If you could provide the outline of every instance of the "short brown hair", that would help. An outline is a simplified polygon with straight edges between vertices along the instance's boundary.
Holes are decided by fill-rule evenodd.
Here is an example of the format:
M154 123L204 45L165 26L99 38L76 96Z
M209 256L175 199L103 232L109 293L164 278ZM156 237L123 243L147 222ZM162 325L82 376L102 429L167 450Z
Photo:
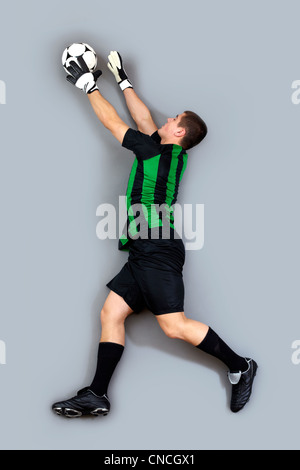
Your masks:
M181 139L181 146L186 150L190 149L201 142L207 134L207 127L204 121L195 113L191 111L184 111L183 115L178 125L179 127L183 127L186 132L185 136Z

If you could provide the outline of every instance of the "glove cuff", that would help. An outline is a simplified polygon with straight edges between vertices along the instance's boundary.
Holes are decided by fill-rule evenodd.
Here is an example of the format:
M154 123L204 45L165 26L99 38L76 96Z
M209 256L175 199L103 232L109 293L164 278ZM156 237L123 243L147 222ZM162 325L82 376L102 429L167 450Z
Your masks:
M125 79L118 83L118 84L120 87L123 92L126 88L133 88L132 84L131 83L128 79Z
M91 94L93 92L100 89L98 87L96 84L88 91L87 90L87 94Z

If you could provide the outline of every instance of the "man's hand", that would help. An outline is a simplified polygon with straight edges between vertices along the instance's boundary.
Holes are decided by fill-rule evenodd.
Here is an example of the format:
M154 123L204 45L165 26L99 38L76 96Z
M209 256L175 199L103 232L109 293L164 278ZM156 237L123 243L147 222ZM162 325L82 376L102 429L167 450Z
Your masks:
M109 69L113 74L114 75L116 80L122 91L123 91L127 88L132 88L132 85L128 78L127 74L124 68L121 56L120 55L117 51L111 51L109 56L108 57L109 61L107 65Z
M69 74L66 78L67 80L78 88L84 91L89 94L96 90L99 90L96 84L97 79L102 75L102 71L100 70L91 73L87 65L82 57L78 57L79 66L75 61L70 61L69 67L67 67Z

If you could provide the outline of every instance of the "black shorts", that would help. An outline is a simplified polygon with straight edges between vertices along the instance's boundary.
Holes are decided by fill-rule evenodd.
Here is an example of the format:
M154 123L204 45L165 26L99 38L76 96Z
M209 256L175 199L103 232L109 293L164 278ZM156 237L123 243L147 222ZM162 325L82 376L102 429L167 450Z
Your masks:
M132 242L129 252L128 260L120 271L106 286L121 296L133 311L137 313L145 308L149 309L155 315L184 311L184 287L182 271L185 260L185 248L181 239L168 240L164 239L157 240L141 239L137 239Z

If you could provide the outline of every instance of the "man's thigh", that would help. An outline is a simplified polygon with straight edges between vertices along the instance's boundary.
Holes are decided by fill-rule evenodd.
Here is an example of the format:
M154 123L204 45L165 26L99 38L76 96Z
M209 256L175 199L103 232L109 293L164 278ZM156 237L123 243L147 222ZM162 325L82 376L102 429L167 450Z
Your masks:
M104 303L102 310L102 315L108 316L113 319L119 319L120 321L124 320L134 311L125 301L122 296L111 290L108 295Z
M144 307L144 300L143 295L137 282L133 275L131 267L127 261L118 274L112 279L106 285L112 292L122 298L126 305L136 313L140 312ZM108 301L115 299L115 296L111 295Z
M182 326L186 319L185 315L183 311L179 312L172 312L165 314L155 316L160 326L164 332L168 334L170 332L174 331L178 329Z

